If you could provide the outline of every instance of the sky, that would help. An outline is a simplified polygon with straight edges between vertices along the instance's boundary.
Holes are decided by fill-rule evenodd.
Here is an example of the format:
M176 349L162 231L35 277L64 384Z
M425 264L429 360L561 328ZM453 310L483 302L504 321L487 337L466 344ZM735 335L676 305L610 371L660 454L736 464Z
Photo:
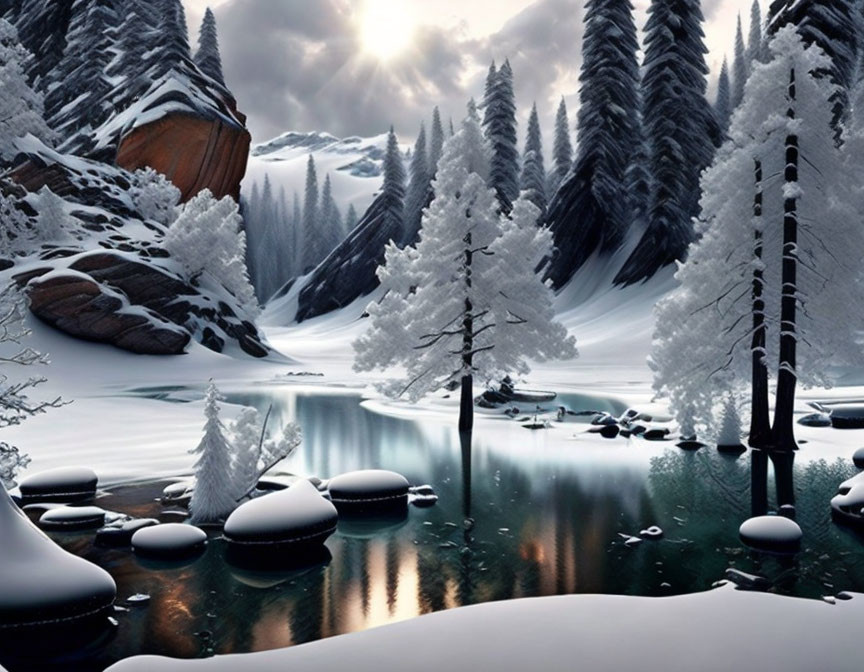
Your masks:
M246 115L255 142L262 142L285 131L325 131L339 136L380 134L392 123L403 140L415 137L422 119L428 122L433 105L439 105L444 119L460 120L469 97L480 97L489 63L509 58L513 67L522 132L531 104L536 101L547 145L551 144L554 114L562 95L567 100L574 123L577 104L584 0L184 0L193 33L208 5L216 14L226 80ZM738 11L742 13L747 38L751 0L702 0L709 64L715 77L725 52L731 56ZM637 26L643 27L649 0L635 0Z

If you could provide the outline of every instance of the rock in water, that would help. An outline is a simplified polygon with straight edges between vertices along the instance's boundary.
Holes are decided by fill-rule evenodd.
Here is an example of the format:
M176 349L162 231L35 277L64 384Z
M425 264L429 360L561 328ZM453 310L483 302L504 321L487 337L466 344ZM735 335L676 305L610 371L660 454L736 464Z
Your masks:
M861 473L840 484L837 495L831 501L832 517L835 521L847 524L864 530L864 473Z
M718 444L717 448L718 452L728 455L740 455L746 452L747 448L741 443L735 444Z
M361 511L365 509L397 508L407 506L409 483L405 477L395 472L382 470L363 470L340 475L330 480L328 488L332 501L340 510L353 511Z
M864 448L859 448L853 455L852 459L855 466L859 469L864 470Z
M188 558L202 552L207 544L207 535L203 530L190 525L175 523L167 523L143 528L132 534L131 543L135 553L148 558L171 560Z
M94 542L97 545L107 547L123 547L131 545L131 539L138 530L158 525L161 523L156 519L149 518L147 519L136 519L130 520L116 524L109 525L98 530Z
M95 496L98 480L97 475L90 469L78 467L62 467L38 473L27 477L22 480L19 487L23 501L58 502L69 502L90 499Z
M739 534L743 542L747 545L758 550L786 553L797 552L800 548L803 533L797 523L782 516L759 516L746 521L739 527Z
M98 616L110 608L116 596L116 585L109 574L92 563L64 551L32 524L26 516L3 490L0 494L0 536L3 540L2 561L0 565L0 637L13 633L19 633L22 626L28 626L71 623Z
M43 529L55 531L71 531L98 528L104 524L106 512L102 509L94 506L78 507L63 506L46 511L39 519L39 524Z
M261 548L283 547L291 550L318 547L335 531L338 520L336 508L322 496L312 484L305 480L300 480L287 489L268 494L245 503L236 509L227 519L224 526L224 535L231 545Z
M830 414L819 412L817 413L813 413L806 415L798 420L798 423L803 426L812 427L832 427L832 418Z

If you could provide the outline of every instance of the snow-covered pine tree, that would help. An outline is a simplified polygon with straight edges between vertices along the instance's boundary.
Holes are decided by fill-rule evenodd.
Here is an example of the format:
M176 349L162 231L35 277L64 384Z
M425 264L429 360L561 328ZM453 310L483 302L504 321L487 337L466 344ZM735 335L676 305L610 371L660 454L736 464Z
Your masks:
M427 147L425 125L421 124L420 131L415 142L410 165L410 177L405 204L405 224L403 234L399 242L403 245L413 243L419 230L423 211L431 201L431 184L432 178L429 171L430 162L427 153Z
M384 199L385 220L384 227L393 232L391 236L394 241L398 241L400 235L405 229L404 221L405 213L406 183L406 173L403 158L393 126L391 126L389 131L383 167L384 178L381 193Z
M436 106L433 111L432 122L429 141L429 148L428 152L429 158L429 162L428 173L431 181L437 171L437 166L443 152L444 139L444 132L441 120L439 108Z
M731 100L728 64L727 59L724 57L718 80L718 84L717 95L714 107L715 116L720 127L724 132L728 129L731 115Z
M762 28L762 20L760 0L753 0L751 8L749 34L746 55L748 71L752 71L754 61L761 60L764 52Z
M41 93L36 92L29 84L25 72L25 65L31 56L20 43L15 28L5 19L0 18L0 98L0 162L14 158L14 141L30 133L49 145L54 138L54 134L44 120L43 99Z
M738 15L736 33L734 46L733 71L731 95L731 109L737 108L743 98L745 85L748 74L746 50L744 42L742 23L740 13Z
M639 48L632 4L627 0L587 0L582 65L580 76L580 107L578 115L576 160L573 169L559 189L557 198L550 203L547 221L554 235L557 254L549 263L547 273L557 287L562 287L596 250L608 255L616 251L622 244L631 224L626 187L626 177L633 151L639 141L639 69L637 55Z
M529 119L525 149L523 156L520 186L523 195L539 209L541 221L545 217L547 204L546 189L546 174L542 144L542 137L536 103L534 103Z
M191 54L185 17L185 10L181 0L159 0L161 7L160 23L158 29L159 37L155 55L150 58L156 65L154 72L155 77L162 77L183 63L191 60Z
M859 48L859 31L856 27L860 21L861 8L856 0L773 0L768 8L767 31L770 36L787 24L795 25L807 44L817 44L832 60L826 71L839 86L833 101L834 125L839 139L841 124L846 118L850 92L854 84Z
M206 188L185 204L178 216L165 235L164 246L169 253L182 267L187 278L192 282L215 281L231 294L248 317L254 320L261 312L246 267L246 235L241 229L242 220L237 204L229 195L217 201Z
M742 428L740 416L737 403L733 395L729 395L724 405L717 440L717 447L722 452L743 452L744 448L741 442L742 434Z
M150 48L151 40L146 38L152 29L142 8L141 2L136 1L131 3L118 29L117 46L121 52L109 69L109 73L113 76L122 76L126 78L126 86L133 87L140 90L151 83L141 79L147 67L146 55Z
M351 233L357 225L359 221L359 217L356 210L354 203L350 204L346 214L344 222L345 230L346 234Z
M858 160L864 137L853 131L840 150L833 139L831 101L836 87L821 74L831 61L816 45L807 47L791 25L779 30L770 45L773 57L767 64L756 63L746 87L743 104L733 116L730 139L703 178L702 218L697 226L700 236L678 273L680 289L659 303L652 360L657 391L669 395L678 413L690 405L699 419L710 424L718 399L751 383L751 415L751 445L787 451L794 448L793 408L796 384L826 385L833 366L861 366L863 356L855 335L864 329L864 317L854 313L836 321L836 311L861 301L859 260L864 254L864 235L857 215L864 206L862 166ZM778 389L773 431L768 426L768 369L775 371Z
M519 154L518 147L515 94L512 69L508 59L496 73L494 62L490 68L484 100L484 113L483 126L492 154L490 169L489 184L496 192L502 212L509 212L519 193Z
M327 174L322 189L320 201L320 228L323 240L323 249L324 251L322 259L328 255L342 240L342 231L341 216L333 196L331 179L329 174Z
M224 88L225 84L218 41L216 21L212 10L208 7L206 11L199 31L198 48L195 54L194 59L200 70Z
M37 194L33 202L37 213L34 229L35 238L40 242L61 243L69 239L74 225L74 220L66 211L64 200L55 194L48 186L44 186Z
M215 384L211 382L206 393L204 436L199 444L191 453L198 456L195 465L195 485L189 507L191 515L191 522L196 525L221 525L237 506L237 499L242 494L234 477L233 466L233 448L226 437L225 428L220 419L220 394Z
M707 70L702 26L703 18L699 0L652 0L645 30L645 55L641 90L644 128L648 154L648 169L653 178L649 203L647 229L640 242L615 279L616 284L634 284L650 277L661 268L683 258L693 237L692 219L699 211L699 179L704 168L710 164L714 153L714 143L720 141L720 133L710 105L705 97Z
M299 268L302 274L322 261L321 233L319 229L319 193L317 173L314 158L310 153L307 163L302 223L301 229L302 233L301 241L302 247L299 251Z
M433 186L436 197L425 214L418 244L401 249L392 243L387 247L385 264L377 270L386 296L368 308L373 326L355 342L355 370L364 371L399 364L406 366L407 378L382 384L384 393L416 400L452 382L462 384L459 431L470 431L473 426L473 377L488 381L507 373L524 374L528 371L525 356L537 360L575 357L574 341L554 319L550 290L533 271L552 246L548 230L536 227L537 209L521 198L515 203L511 219L499 214L496 193L486 185L489 155L474 107L469 104L469 115L459 132L445 143L444 154Z
M562 96L558 109L556 117L553 156L553 167L550 184L549 196L553 197L558 188L567 176L573 165L573 151L570 133L569 119L565 100Z
M16 256L28 253L29 244L33 237L32 227L29 219L20 208L18 200L0 188L0 223L0 259L11 260Z

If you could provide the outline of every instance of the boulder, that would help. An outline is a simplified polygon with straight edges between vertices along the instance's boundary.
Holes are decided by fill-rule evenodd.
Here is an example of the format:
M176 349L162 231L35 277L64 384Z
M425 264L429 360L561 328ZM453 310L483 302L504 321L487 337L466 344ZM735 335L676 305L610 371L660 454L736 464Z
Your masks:
M804 416L798 420L798 423L803 426L812 427L818 427L820 428L832 426L832 417L830 414L822 412L816 412Z
M678 448L687 451L696 451L702 449L707 445L697 440L682 440L676 444Z
M116 584L107 572L87 561L63 550L32 524L26 516L3 491L0 495L0 536L3 540L2 562L0 566L0 637L7 633L20 634L22 627L72 623L104 615L113 604L116 594Z
M131 544L134 552L138 555L148 558L163 560L174 560L187 558L203 553L207 543L207 534L199 528L189 525L177 523L168 523L143 528L136 531L131 538Z
M39 519L39 524L44 530L61 531L71 531L100 528L104 523L106 512L101 508L93 506L77 507L63 506L46 511Z
M319 546L335 531L338 520L336 508L319 493L315 486L305 480L299 480L286 490L277 491L246 502L235 510L227 519L224 526L224 535L230 545L254 549L280 548L284 550L307 550Z
M744 522L739 529L739 536L746 545L758 550L782 553L794 553L800 550L803 533L797 523L783 516L769 516L754 517Z
M53 274L46 280L35 279L27 286L31 312L42 321L72 336L86 340L112 344L119 348L138 354L163 355L183 354L191 338L189 333L147 312L129 312L120 298L97 283L78 274Z
M864 470L864 448L859 448L853 455L852 459L855 466L859 469Z
M360 511L366 509L397 508L407 506L409 483L405 477L395 472L382 470L363 470L340 475L330 480L328 490L332 501L339 510Z
M830 417L832 426L837 429L860 429L864 428L864 406L841 406L833 409Z
M97 545L107 547L123 547L131 545L131 539L138 530L159 525L160 521L156 519L146 518L123 521L100 528L97 532L94 542Z
M25 504L32 501L49 502L70 502L91 499L95 496L98 482L98 478L95 472L90 469L79 467L61 467L33 474L21 480L19 487L22 499Z
M226 196L239 200L241 182L245 174L251 139L249 132L243 127L216 119L200 118L187 113L169 113L154 122L139 125L121 138L117 150L116 165L131 171L148 166L165 175L180 189L184 202L205 188L209 189L217 199Z
M831 501L832 518L836 521L859 529L864 529L864 473L861 473L840 484L837 495Z
M729 455L740 455L746 452L748 450L743 444L739 443L737 444L718 444L717 448L718 452Z

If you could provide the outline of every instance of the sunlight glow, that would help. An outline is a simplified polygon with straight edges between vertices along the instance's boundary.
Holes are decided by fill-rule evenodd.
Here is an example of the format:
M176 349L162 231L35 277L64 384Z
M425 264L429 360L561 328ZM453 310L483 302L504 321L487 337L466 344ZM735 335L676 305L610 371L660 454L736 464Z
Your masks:
M404 52L410 45L413 37L415 22L408 9L404 0L366 0L360 20L359 28L363 51L382 61L390 60Z

